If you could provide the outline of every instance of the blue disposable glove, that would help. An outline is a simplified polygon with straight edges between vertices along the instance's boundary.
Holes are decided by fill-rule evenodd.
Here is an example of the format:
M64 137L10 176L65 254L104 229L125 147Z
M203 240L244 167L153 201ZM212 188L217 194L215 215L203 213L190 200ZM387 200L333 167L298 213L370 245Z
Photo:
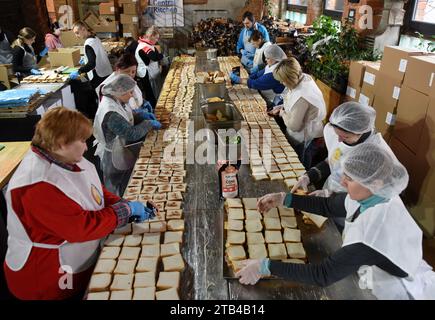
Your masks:
M32 75L41 75L43 74L40 70L36 69L31 69L30 72Z
M153 209L145 207L141 202L135 201L129 201L128 204L130 208L131 212L131 217L134 222L140 222L153 218L155 215Z
M254 58L255 55L256 54L251 52L245 51L245 54L244 54L247 58L252 59Z
M78 71L74 71L70 73L69 78L73 80L75 80L79 78L79 76L80 76Z
M153 113L153 108L149 101L147 101L145 100L143 104L140 108L141 109L151 113Z
M151 120L151 124L153 129L158 130L162 128L162 124L159 121L155 120Z
M241 78L232 72L230 75L230 79L231 79L233 83L238 84L242 83L241 82Z
M157 120L154 114L147 111L143 109L138 109L133 112L138 115L144 120Z
M259 70L259 66L257 65L258 66L254 66L251 70L251 74L254 74L258 72Z
M86 64L85 59L85 58L86 57L82 56L79 61L80 66L81 65L85 65Z
M48 47L45 47L39 54L40 57L42 57L46 56L49 50Z

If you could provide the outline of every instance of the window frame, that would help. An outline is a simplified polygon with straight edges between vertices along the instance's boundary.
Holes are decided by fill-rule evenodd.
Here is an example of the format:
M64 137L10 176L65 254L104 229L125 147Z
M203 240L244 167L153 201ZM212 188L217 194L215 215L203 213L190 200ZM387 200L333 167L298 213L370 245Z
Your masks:
M405 20L407 25L412 31L421 33L423 36L428 37L435 35L435 23L432 23L414 20L414 17L416 12L418 0L412 0L408 8L409 8L408 12L407 17Z
M326 9L327 0L324 0L323 3L323 15L331 17L334 20L342 21L342 17L344 10L344 3L343 5L343 9L342 11L332 10Z

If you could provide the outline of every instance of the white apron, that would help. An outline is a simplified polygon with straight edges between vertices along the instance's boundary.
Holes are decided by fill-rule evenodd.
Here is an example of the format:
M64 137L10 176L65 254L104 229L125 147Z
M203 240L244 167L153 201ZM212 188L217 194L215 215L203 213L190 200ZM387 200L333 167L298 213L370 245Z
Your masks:
M359 284L362 289L371 289L373 294L379 299L393 299L398 300L411 299L435 299L435 274L423 259L422 246L422 232L409 214L399 196L395 197L388 202L379 204L365 211L352 223L352 217L361 204L347 196L345 202L345 206L347 214L343 236L343 246L359 243L363 243L385 256L393 263L408 274L407 278L396 277L375 266L362 266L358 272L360 279Z
M261 48L256 49L254 58L253 63L253 67L261 66L264 65L263 56L265 49L271 45L273 44L270 42L265 42Z
M96 65L95 69L96 73L99 77L104 78L110 75L113 71L107 53L104 48L99 38L95 37L91 37L91 38L86 39L84 46L89 45L94 51L96 55ZM94 76L92 70L87 73L89 80L92 80ZM85 54L85 64L89 60Z
M149 48L153 51L156 51L155 47L143 41L140 41L136 50L136 58L138 62L138 75L142 78L145 77L147 71L149 74L149 78L153 93L157 100L161 90L161 74L159 62L150 60L148 66L143 62L138 53L145 48ZM142 69L139 74L139 68ZM139 65L140 60L142 65Z
M30 69L38 69L37 63L37 59L33 48L32 46L28 46L32 52L32 53L27 52L24 47L20 46L20 47L24 52L25 53L23 59L23 68Z
M303 80L292 90L288 90L284 97L284 108L285 112L290 112L293 107L300 98L303 98L319 110L317 117L305 125L302 131L296 132L287 128L289 135L297 141L301 143L305 143L306 147L311 142L313 138L317 138L316 133L323 132L323 121L326 116L326 105L322 93L314 81L310 76L304 74Z
M271 89L268 90L260 90L261 93L266 100L271 103L275 100L275 97L281 95L276 93ZM266 65L264 73L264 75L266 75L273 72L276 68L278 65L278 63L276 63L271 66L267 65Z
M343 142L338 142L338 137L335 132L332 126L328 123L324 129L324 136L325 142L328 152L328 160L331 173L324 185L323 188L328 190L332 192L347 192L345 188L340 184L343 173L342 163L343 156L353 148L356 146L348 146ZM373 143L382 147L396 158L393 153L391 149L385 141L380 133L374 133L363 143Z
M116 101L109 97L103 96L98 108L94 121L94 135L96 139L94 143L97 147L95 155L99 156L102 161L105 150L106 151L111 153L112 162L114 167L119 170L126 170L132 168L136 160L136 158L132 152L126 146L125 148L126 143L125 139L118 136L114 139L112 147L108 148L102 126L105 115L110 112L115 112L119 114L132 125L134 125L134 119L132 111L128 105L122 106Z
M129 105L133 111L134 110L139 109L143 104L143 99L142 92L138 86L137 84L134 88L133 92L133 96L129 101ZM103 81L96 89L96 92L98 96L99 101L101 101L103 96L102 94L102 90L104 86L112 81L117 74L116 72L113 72L110 76Z
M143 42L139 41L135 53L135 57L137 61L138 65L137 69L137 73L138 77L143 79L146 75L148 70L147 66L142 59L139 54L139 52L147 45Z
M8 241L8 250L6 256L6 263L11 270L18 271L24 267L31 253L33 247L44 248L48 250L59 250L59 265L67 272L79 273L86 270L96 262L99 253L100 239L78 243L70 243L66 241L59 245L36 243L32 242L19 218L14 211L11 204L11 191L15 189L41 182L45 182L53 185L78 204L85 210L96 211L105 208L102 185L94 165L85 159L77 164L83 170L79 172L73 172L62 168L56 164L52 164L42 159L31 150L25 157L10 181L6 195L8 210L8 219L7 224L9 236Z

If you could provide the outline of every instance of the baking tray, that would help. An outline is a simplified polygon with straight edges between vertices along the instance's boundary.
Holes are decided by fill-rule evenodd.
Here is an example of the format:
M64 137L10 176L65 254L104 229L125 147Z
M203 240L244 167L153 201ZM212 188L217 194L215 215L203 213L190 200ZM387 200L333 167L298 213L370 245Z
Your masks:
M228 219L226 210L224 205L222 210L224 210L223 217L223 229L222 246L223 250L222 252L223 274L223 278L229 280L238 280L238 279L230 266L228 266L226 259L226 245L227 231L225 228L225 223ZM301 231L301 239L305 249L307 256L305 260L307 264L310 261L309 254L305 245L304 244L304 238L311 233L317 232L322 229L314 227L303 222L303 214L299 211L295 210L295 214L297 221L298 227ZM277 277L266 277L259 280L264 280L269 281L278 280L282 281L284 279ZM243 246L246 253L248 252L247 241ZM262 232L264 237L264 227ZM294 285L297 286L297 284Z

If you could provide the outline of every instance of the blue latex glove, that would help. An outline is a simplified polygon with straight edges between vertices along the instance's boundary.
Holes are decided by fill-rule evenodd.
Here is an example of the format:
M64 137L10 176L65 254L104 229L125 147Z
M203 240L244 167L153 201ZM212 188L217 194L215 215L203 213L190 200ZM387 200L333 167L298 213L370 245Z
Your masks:
M147 111L143 109L138 109L133 112L138 115L144 120L157 120L154 114Z
M49 50L48 47L45 47L39 54L40 57L42 57L46 56Z
M249 52L245 52L245 56L250 59L253 59L255 55L255 53Z
M241 78L232 72L230 75L230 79L231 79L233 83L238 84L242 83L241 82Z
M140 108L141 109L142 109L148 112L153 113L153 108L149 101L147 101L145 100L143 104Z
M129 201L128 204L130 208L131 212L131 216L132 220L136 222L140 222L153 218L155 215L153 209L148 208L141 203L142 202L134 201Z
M151 120L151 124L153 129L158 130L162 128L162 124L159 121L155 120Z
M75 80L79 78L79 76L80 76L78 71L74 71L70 73L69 78L73 80Z
M259 70L259 66L258 65L254 67L251 69L251 74L254 74L258 72Z
M32 75L41 75L43 74L40 70L36 69L31 69L30 72Z
M83 55L80 59L79 64L81 65L85 65L86 64L85 59L85 58Z

